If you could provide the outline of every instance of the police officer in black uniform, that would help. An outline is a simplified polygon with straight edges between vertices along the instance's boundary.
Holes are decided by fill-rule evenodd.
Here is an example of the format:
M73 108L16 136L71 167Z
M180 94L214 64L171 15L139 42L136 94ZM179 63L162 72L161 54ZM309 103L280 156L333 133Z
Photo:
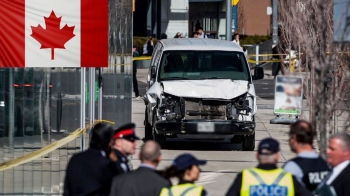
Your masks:
M91 129L92 136L91 136L89 149L86 150L73 155L69 162L67 166L65 179L64 182L64 191L63 196L84 195L94 195L105 196L109 195L110 191L111 183L114 177L117 173L114 163L110 161L108 157L111 151L111 140L115 129L106 123L98 123Z
M287 161L283 167L283 169L293 174L301 184L302 184L310 191L314 191L317 187L327 175L330 170L330 168L326 161L318 154L317 154L313 148L313 139L316 134L312 127L310 123L304 120L299 120L291 125L289 134L290 138L290 144L291 150L297 154L297 157Z
M126 173L130 171L130 169L128 165L128 159L127 157L134 154L136 149L136 140L140 140L138 139L140 138L135 135L135 124L133 123L129 123L122 126L115 130L113 137L113 152L110 157L115 163L119 174L124 173Z

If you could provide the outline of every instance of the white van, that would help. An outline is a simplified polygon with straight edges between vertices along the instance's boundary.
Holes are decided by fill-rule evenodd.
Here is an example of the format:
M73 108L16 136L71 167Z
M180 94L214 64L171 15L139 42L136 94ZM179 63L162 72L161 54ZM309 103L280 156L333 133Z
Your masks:
M230 41L212 39L182 38L160 40L156 45L152 57L148 77L147 91L143 98L146 106L145 111L145 140L153 139L165 147L167 138L177 138L207 140L230 139L232 143L241 142L243 150L255 150L255 121L254 116L257 110L255 89L252 80L264 78L263 68L259 67L254 67L254 75L252 76L244 53L240 47Z

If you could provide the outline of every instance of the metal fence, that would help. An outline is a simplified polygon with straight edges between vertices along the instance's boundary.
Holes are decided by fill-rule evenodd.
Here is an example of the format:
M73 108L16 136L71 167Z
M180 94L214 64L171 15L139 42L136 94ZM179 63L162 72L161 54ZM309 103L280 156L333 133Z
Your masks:
M246 52L249 61L250 60L256 61L256 63L250 63L250 66L254 66L260 64L259 61L268 60L272 59L271 58L271 56L256 56L254 55L268 54L272 54L272 47L273 43L272 39L256 45L244 45L247 47Z
M102 96L98 96L98 89L90 90L89 77L93 74L97 85L99 69L86 69L86 76L85 84L82 84L81 71L84 69L60 68L36 68L14 69L0 69L0 164L35 151L65 137L81 126L81 120L85 118L88 123L91 117L87 108L83 118L81 118L81 101L88 108L89 103L93 102L95 116L98 116L98 107L102 107L102 119L115 122L115 127L131 121L132 73L132 1L126 0L109 0L109 19L110 23L109 42L109 67L101 69L103 79ZM0 195L61 195L63 191L63 183L67 163L73 154L80 151L81 145L81 137L46 155L28 163L0 172ZM86 97L82 100L80 88L85 85L86 89ZM94 100L89 99L91 93L97 94ZM85 134L86 143L88 143L88 134ZM102 104L98 101L102 98Z

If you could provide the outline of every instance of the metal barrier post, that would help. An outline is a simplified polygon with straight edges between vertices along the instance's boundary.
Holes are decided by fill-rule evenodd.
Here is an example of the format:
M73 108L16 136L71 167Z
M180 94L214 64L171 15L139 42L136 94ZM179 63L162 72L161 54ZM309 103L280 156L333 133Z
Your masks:
M97 68L99 69L98 78L98 119L101 120L102 120L102 82L103 84L102 75L102 71L101 69L103 68Z
M9 70L9 137L9 151L12 153L14 149L14 128L15 112L14 114L15 106L14 108L15 102L15 96L14 87L13 74L14 70L15 69L11 68Z
M86 68L81 68L81 95L80 112L80 127L82 130L85 126L85 122L86 108L86 99L85 95L86 87ZM84 133L83 135L82 133L81 138L80 150L83 151L85 150L85 142Z
M230 0L226 0L226 40L231 41L232 41L232 1Z
M259 63L259 45L256 45L256 65L260 64Z
M295 62L294 59L292 62L292 53L290 48L289 50L289 59L290 73L294 73L294 72L295 64L294 66Z
M90 73L90 77L89 81L90 85L90 92L89 112L90 124L93 124L95 121L95 88L95 77L96 71L95 73L96 68L89 68ZM89 139L91 135L91 131L89 131Z

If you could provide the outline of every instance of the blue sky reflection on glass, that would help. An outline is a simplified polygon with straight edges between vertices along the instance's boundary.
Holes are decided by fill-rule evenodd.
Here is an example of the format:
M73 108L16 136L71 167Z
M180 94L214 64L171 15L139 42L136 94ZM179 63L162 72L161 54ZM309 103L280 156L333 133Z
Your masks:
M334 0L334 41L336 42L340 42L344 41L346 42L350 42L350 0Z

